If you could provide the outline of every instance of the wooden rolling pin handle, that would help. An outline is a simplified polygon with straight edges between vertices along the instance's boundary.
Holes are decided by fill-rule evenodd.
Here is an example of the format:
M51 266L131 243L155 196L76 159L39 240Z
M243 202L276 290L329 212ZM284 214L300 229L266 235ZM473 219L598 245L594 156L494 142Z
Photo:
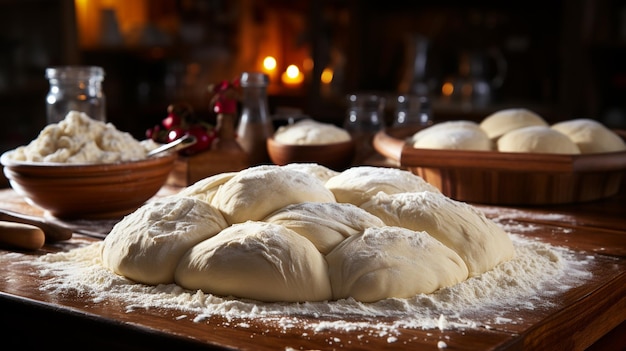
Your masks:
M20 223L32 225L39 227L45 234L47 241L62 241L71 239L73 235L73 231L71 230L45 221L40 218L13 212L8 210L0 209L0 220Z
M43 247L46 238L44 232L40 228L33 225L27 224L3 221L0 221L0 245L15 248L27 250L37 250Z

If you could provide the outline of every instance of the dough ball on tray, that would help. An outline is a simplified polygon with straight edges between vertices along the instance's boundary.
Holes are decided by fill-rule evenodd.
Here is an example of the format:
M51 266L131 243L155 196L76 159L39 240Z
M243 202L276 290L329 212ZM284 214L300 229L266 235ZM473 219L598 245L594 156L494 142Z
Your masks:
M474 129L478 127L478 123L468 120L454 120L450 121L446 121L434 124L430 126L420 130L408 138L407 141L410 145L414 143L425 135L432 132L449 129Z
M305 202L336 202L333 193L325 187L323 182L314 176L303 172L276 166L265 165L253 167L240 171L236 175L220 186L212 200L211 204L221 211L229 224L241 223L250 220L261 220L271 213L290 204Z
M361 206L362 208L382 219L386 225L402 227L416 231L424 231L457 253L463 260L468 267L470 276L476 276L492 269L498 264L514 257L514 247L507 233L494 222L488 219L484 214L469 204L451 199L440 193L428 192L415 192L389 195L382 193L377 194L369 201Z
M269 302L278 301L290 302L323 301L331 299L332 295L328 274L327 264L323 256L308 239L286 228L277 224L249 221L230 226L215 236L196 245L183 256L178 265L175 275L177 284L185 288L195 290L199 289L214 294Z
M423 231L414 231L399 227L373 227L346 239L326 256L334 299L342 299L350 297L362 302L372 302L387 298L407 298L422 293L427 294L444 287L449 287L468 278L468 269L459 255Z
M490 151L493 147L492 141L484 131L475 122L459 120L461 121L449 121L436 124L421 130L413 135L410 139L410 143L414 148L433 149L461 150Z
M331 190L335 197L337 202L350 203L359 206L379 192L383 192L389 194L408 192L425 191L440 192L436 187L427 182L422 178L408 171L394 168L384 168L369 166L357 166L345 170L338 175L329 179L326 183L326 187Z
M579 148L568 136L549 127L543 126L531 126L514 130L505 134L498 140L497 145L498 151L503 152L540 153L563 154L580 154Z
M385 224L377 217L358 207L348 203L313 203L307 202L287 206L275 212L262 221L281 225L301 235L311 241L322 254L326 254L347 237L365 230L370 227L379 227Z
M228 226L221 213L205 202L197 199L172 196L147 203L118 222L104 240L101 254L103 265L116 273L138 282L152 285L174 283L174 272L179 260L185 252L196 244L215 235Z
M495 140L499 138L503 135L513 130L530 126L542 126L547 127L548 123L538 114L530 110L523 108L511 108L500 110L489 115L482 120L479 125L487 134L490 139Z
M578 147L582 154L614 152L622 151L626 150L626 144L620 136L599 122L591 119L574 119L553 124L551 128L564 134L570 138Z

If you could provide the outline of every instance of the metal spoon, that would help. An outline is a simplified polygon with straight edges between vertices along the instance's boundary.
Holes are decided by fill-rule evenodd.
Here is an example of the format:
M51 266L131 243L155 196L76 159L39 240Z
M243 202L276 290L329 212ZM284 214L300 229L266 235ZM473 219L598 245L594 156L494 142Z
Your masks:
M194 145L197 141L196 137L190 135L186 135L182 137L169 143L163 145L151 151L147 155L147 157L152 157L167 151L178 151L188 147Z

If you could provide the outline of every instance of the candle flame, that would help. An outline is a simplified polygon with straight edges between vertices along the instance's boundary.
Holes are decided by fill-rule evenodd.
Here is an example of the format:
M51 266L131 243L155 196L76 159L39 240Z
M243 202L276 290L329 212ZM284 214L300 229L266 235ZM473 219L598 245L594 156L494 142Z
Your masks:
M293 65L289 65L285 71L281 76L281 78L282 82L288 85L300 85L304 80L304 76L300 70L297 66L292 64Z
M272 71L276 69L277 65L277 63L276 59L272 56L266 56L263 61L263 65L264 69L268 71Z

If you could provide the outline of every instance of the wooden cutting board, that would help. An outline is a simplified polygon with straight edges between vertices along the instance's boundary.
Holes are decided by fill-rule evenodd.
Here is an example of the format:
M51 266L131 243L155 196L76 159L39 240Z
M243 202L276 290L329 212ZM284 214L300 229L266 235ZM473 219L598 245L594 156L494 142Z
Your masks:
M619 205L599 203L550 209L532 208L511 208L479 206L488 216L505 218L511 226L532 224L532 230L525 231L523 235L556 245L578 250L581 258L595 257L589 269L593 276L583 284L556 295L543 297L553 303L550 307L519 311L519 319L493 325L489 328L443 329L422 329L400 328L393 335L376 328L353 330L310 329L308 325L317 325L327 317L305 317L281 316L295 323L289 329L264 324L263 320L229 320L216 316L196 321L192 315L181 318L181 312L167 309L135 309L128 311L125 302L114 299L96 302L72 292L57 294L40 290L43 279L30 265L10 264L50 252L66 251L97 239L76 235L71 240L54 244L34 253L0 252L0 307L6 328L0 345L18 345L22 348L61 345L68 347L111 347L137 350L174 349L309 350L345 349L378 350L383 348L400 350L437 349L438 343L444 341L447 350L584 350L626 320L626 235L622 213L625 209ZM345 321L361 321L346 315ZM477 315L475 319L491 317Z

